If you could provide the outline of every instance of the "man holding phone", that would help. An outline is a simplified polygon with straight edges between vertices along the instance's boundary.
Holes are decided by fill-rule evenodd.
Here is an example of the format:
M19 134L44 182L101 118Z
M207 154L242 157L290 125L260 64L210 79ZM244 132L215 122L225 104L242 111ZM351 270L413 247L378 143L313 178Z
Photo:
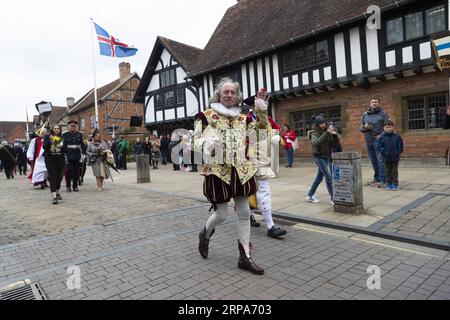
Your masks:
M371 99L368 111L363 114L360 124L360 130L364 135L369 158L370 158L374 172L374 180L368 184L383 188L385 185L385 176L383 158L378 148L379 140L380 136L384 129L384 123L389 120L388 114L380 107L380 98L375 97Z

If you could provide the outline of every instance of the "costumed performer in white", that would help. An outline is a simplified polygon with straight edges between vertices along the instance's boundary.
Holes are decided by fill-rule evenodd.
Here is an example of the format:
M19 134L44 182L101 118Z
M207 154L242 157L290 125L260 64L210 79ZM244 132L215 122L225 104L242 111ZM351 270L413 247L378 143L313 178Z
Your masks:
M48 175L45 161L43 143L44 138L47 134L47 128L43 128L37 132L37 136L31 140L27 153L27 158L31 164L32 170L28 178L30 179L33 186L41 186L41 190L47 187L46 181Z
M268 100L256 99L254 96L244 100L244 103L253 107L255 111L251 110L247 116L249 121L255 122L255 130L249 140L249 149L250 161L255 164L258 170L255 176L257 184L256 200L258 208L264 218L267 228L267 236L277 238L287 234L286 230L274 224L272 214L272 206L270 185L269 180L277 177L279 166L279 146L281 139L279 135L280 127L268 114ZM256 226L254 217L251 215L252 225ZM267 90L261 89L259 94L265 94Z

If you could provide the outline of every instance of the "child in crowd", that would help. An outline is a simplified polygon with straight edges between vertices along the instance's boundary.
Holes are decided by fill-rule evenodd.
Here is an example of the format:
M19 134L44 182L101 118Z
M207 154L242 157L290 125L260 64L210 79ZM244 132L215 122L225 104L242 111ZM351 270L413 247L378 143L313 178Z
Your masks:
M381 135L379 140L379 144L378 148L383 157L384 161L386 178L385 179L386 186L386 190L398 191L398 167L400 158L400 154L404 151L403 150L404 145L401 136L394 132L394 124L392 120L388 120L384 125L384 131Z

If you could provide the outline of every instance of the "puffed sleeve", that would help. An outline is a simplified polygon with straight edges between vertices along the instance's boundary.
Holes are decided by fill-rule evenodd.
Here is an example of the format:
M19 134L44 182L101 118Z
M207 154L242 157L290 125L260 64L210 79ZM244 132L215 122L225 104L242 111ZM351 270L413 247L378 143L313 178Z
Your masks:
M34 139L36 138L32 139L28 148L27 153L27 159L32 160L34 160L35 146L36 139Z
M196 115L194 124L193 143L194 148L195 152L201 152L204 144L205 140L202 135L204 129L208 124L206 117L203 112L201 112Z

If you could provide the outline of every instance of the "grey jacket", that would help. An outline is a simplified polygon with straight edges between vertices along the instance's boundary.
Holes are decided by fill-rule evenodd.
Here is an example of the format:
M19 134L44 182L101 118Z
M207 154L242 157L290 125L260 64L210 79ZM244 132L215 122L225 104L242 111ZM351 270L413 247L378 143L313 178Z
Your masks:
M364 133L365 140L369 142L375 140L375 137L381 134L384 130L384 124L389 118L387 113L380 107L375 111L371 111L369 106L369 110L364 113L361 119L360 126L360 131ZM368 123L374 127L370 130L364 129L364 123Z
M94 142L90 142L88 145L86 153L87 153L88 158L88 162L92 166L93 174L97 177L102 176L108 179L110 175L109 168L105 163L103 160L103 151L109 149L108 144L104 141L102 140L99 145L99 146L102 150L104 150L99 153L96 146ZM105 175L102 175L102 171L100 170L100 166L103 166L104 171Z

